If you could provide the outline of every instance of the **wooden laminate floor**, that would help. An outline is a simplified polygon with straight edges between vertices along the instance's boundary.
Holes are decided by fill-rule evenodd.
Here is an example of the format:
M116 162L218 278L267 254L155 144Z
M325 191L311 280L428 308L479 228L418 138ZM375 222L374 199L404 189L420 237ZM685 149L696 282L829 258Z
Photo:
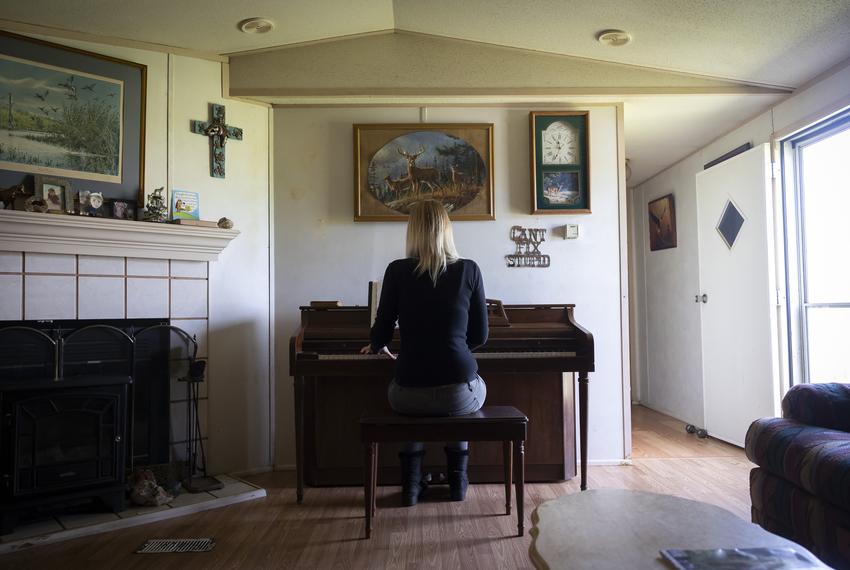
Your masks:
M504 516L503 485L473 485L464 503L441 501L448 489L433 487L433 497L413 508L398 507L398 487L379 487L378 514L372 540L363 540L362 488L308 488L303 506L295 505L294 474L277 472L249 477L268 491L268 498L166 521L0 556L0 568L123 568L189 569L250 568L531 568L528 552L531 537L515 538L515 517ZM716 504L749 521L748 473L751 466L740 449L712 440L701 440L685 433L682 423L637 405L633 410L633 466L590 466L588 480L589 488L623 488L670 494ZM132 550L149 538L214 536L218 546L209 553L154 555L135 555ZM579 492L577 479L561 484L526 484L526 530L531 528L530 514L538 504L562 495Z

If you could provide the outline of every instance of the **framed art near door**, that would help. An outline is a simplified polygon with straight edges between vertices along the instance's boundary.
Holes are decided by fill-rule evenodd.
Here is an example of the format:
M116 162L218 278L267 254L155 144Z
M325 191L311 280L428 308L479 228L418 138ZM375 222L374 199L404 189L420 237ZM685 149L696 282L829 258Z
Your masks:
M534 111L530 113L531 169L531 214L568 214L591 213L589 177L590 173L589 146L589 111Z
M0 92L0 188L24 183L28 174L56 177L67 180L77 188L119 199L136 199L143 187L146 66L98 54L0 31L0 85L6 86Z
M648 215L649 223L648 227L650 251L674 248L677 246L677 238L674 195L672 193L650 201L648 205Z

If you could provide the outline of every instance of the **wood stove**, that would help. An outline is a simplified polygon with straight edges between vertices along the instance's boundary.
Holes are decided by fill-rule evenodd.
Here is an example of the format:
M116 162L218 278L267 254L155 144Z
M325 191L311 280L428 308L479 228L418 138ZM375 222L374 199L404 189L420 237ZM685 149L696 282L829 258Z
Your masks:
M167 334L146 334L137 348L136 333L168 324L158 320L21 322L0 329L0 534L11 532L19 515L48 510L62 504L97 498L115 512L124 509L126 472L132 461L135 438L139 441L140 457L150 460L168 458L169 339ZM132 405L134 377L140 394L137 407ZM137 412L136 429L131 429L134 408Z

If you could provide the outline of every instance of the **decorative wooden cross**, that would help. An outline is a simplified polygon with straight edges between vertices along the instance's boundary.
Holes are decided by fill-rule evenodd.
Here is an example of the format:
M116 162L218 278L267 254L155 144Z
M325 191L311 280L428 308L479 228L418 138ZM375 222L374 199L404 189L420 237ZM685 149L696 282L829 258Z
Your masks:
M225 125L225 106L216 104L210 104L211 121L191 120L191 129L194 133L208 136L210 140L211 164L210 162L211 176L219 178L225 178L225 146L227 139L242 140L244 132L239 128Z

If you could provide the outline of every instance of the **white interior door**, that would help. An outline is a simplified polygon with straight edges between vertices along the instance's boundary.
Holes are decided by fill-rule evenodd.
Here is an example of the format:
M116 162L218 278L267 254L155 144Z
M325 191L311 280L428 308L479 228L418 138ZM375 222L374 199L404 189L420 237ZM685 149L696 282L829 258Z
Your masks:
M742 447L748 426L757 418L776 415L779 411L779 396L773 232L769 147L765 143L696 175L698 226L700 291L705 427L711 436Z

